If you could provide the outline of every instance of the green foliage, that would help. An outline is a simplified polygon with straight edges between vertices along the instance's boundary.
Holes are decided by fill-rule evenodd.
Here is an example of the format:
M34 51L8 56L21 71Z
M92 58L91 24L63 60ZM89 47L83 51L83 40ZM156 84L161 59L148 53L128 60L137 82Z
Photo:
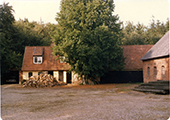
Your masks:
M161 23L158 19L156 23L154 19L153 19L151 24L150 25L150 26L147 30L145 36L146 36L146 40L147 44L154 44L162 37L163 37L164 34L168 31L169 31L169 22L168 18L166 24L162 23Z
M4 4L0 5L0 37L1 39L0 44L1 48L0 51L1 55L0 58L1 62L2 74L10 72L12 69L16 69L18 70L20 69L22 65L22 61L24 52L25 46L35 46L42 45L40 46L46 45L50 45L51 42L50 39L51 38L49 34L50 28L50 24L45 25L42 23L33 22L29 22L28 19L21 20L17 21L15 21L13 14L14 11L11 5L10 7L8 3L2 3Z
M56 45L53 50L55 54L63 55L67 58L67 62L71 65L71 69L77 73L82 77L83 75L85 79L92 79L96 77L100 77L104 75L108 70L122 70L124 63L123 51L119 45L119 33L121 33L120 24L122 23L118 23L118 16L115 16L112 14L114 10L113 0L73 0L61 0L61 10L57 15L56 19L58 23L58 27L53 31L52 39Z
M165 24L160 22L158 19L156 23L154 19L153 19L149 26L150 27L147 27L142 24L138 23L137 25L133 25L133 24L134 23L130 22L125 23L127 24L123 29L123 33L121 40L122 44L125 45L138 45L151 44L155 44L168 30L169 32L169 19L167 19L167 22Z
M15 42L13 40L13 36L16 36L16 32L14 27L13 24L15 20L13 14L11 14L15 11L12 8L12 6L9 6L8 3L3 3L3 5L0 5L0 36L1 40L0 42L1 50L1 54L0 58L1 62L2 73L7 72L9 72L10 69L15 68L18 63L15 62L19 60L20 59L18 59L20 55L20 54L14 51L14 50L12 49L16 47L12 47L11 43Z

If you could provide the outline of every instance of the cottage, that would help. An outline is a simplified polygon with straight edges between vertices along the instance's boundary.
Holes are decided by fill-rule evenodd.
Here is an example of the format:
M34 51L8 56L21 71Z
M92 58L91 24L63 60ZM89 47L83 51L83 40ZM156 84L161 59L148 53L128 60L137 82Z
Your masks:
M20 73L19 84L24 78L25 80L29 79L30 76L37 76L42 73L49 74L50 74L55 78L58 80L62 81L66 83L73 83L77 81L77 77L76 76L73 72L69 72L69 68L70 68L69 64L65 63L62 59L55 60L57 59L57 56L55 56L52 54L52 50L51 46L26 46L23 60L22 69L22 73Z
M169 63L169 31L152 47L141 59L143 62L143 74L144 82L154 81L159 80L168 80L170 79L169 73L170 75L169 66L170 68Z

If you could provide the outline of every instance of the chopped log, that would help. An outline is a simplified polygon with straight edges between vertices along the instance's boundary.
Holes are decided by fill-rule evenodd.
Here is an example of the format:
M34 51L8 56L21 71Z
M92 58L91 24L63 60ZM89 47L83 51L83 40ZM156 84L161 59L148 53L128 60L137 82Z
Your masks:
M25 81L22 85L22 87L37 87L35 88L44 87L52 87L56 85L65 85L65 83L61 81L56 80L52 75L48 74L41 74L37 76L33 76L29 77L29 79Z

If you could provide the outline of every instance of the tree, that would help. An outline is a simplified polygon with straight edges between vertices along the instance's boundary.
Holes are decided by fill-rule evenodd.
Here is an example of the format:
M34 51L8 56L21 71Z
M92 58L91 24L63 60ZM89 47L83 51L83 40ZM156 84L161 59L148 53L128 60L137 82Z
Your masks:
M156 23L154 19L152 19L152 21L149 27L146 32L146 40L148 44L155 44L168 30L169 32L169 27L168 29L169 25L168 26L169 23L169 19L165 25L162 21L162 24L158 19Z
M24 53L25 46L35 46L39 45L43 46L46 45L50 45L51 41L50 40L51 38L49 34L50 29L49 26L51 25L38 24L40 23L34 22L29 22L28 19L27 19L16 21L13 15L14 9L13 11L12 6L9 6L9 3L2 3L4 4L0 5L0 39L1 37L0 45L1 49L0 50L0 58L1 62L2 78L4 74L8 73L14 69L16 70L20 70L22 65L22 61Z
M0 34L1 42L0 40L1 52L1 56L0 58L2 67L1 65L1 67L2 73L9 72L12 68L16 68L18 65L17 61L18 61L20 56L22 56L18 53L17 53L14 51L13 50L14 47L10 44L14 42L13 40L13 36L17 35L15 34L16 32L14 27L13 24L15 20L13 15L14 9L13 11L12 6L9 6L9 3L3 3L3 5L0 5Z
M122 33L123 33L121 37L121 41L123 45L140 45L151 44L155 44L168 30L169 32L169 19L167 19L167 21L164 25L164 23L159 21L158 19L156 23L154 19L152 19L152 21L149 26L150 27L147 27L142 24L138 23L137 25L133 25L133 23L131 22L127 22L127 25L123 28Z
M118 21L118 16L113 16L114 7L113 0L61 0L61 10L57 15L56 19L58 23L58 27L56 28L55 35L53 35L53 40L56 46L54 48L54 53L57 55L63 55L67 58L66 62L70 64L71 70L80 75L82 77L83 75L85 79L92 79L96 77L100 77L104 75L109 70L120 70L124 67L124 62L123 51L119 45L119 33L121 32L120 25L121 25Z
M127 24L123 30L122 44L125 45L141 45L146 44L145 38L145 34L146 28L143 24L138 23L135 27L135 24L134 26L132 22L127 22Z
M18 34L16 38L13 39L17 42L15 42L15 46L21 46L17 48L16 51L20 52L23 56L24 52L25 46L46 46L50 45L51 41L50 38L51 40L50 34L49 36L50 28L48 28L48 25L45 25L41 23L40 24L34 21L32 22L28 22L30 21L26 18L23 20L15 21L15 23L13 24L16 30L17 30L17 34Z

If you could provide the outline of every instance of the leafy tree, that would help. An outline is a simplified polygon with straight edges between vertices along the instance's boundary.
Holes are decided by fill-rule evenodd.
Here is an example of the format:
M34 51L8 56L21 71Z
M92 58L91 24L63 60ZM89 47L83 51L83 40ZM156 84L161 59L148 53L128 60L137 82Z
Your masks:
M40 46L46 45L50 45L51 42L50 39L51 38L49 34L50 28L48 24L46 25L45 25L42 23L33 22L29 22L28 19L27 19L16 21L13 15L14 9L13 11L12 6L9 6L9 3L2 3L4 4L0 5L0 39L1 37L0 45L1 49L0 50L1 55L0 58L1 62L2 78L5 73L8 73L13 70L13 69L18 70L20 69L22 65L22 61L24 53L25 46L35 46L42 45Z
M122 31L123 35L121 37L121 41L123 45L138 45L151 44L155 44L168 30L169 32L169 19L167 19L167 21L164 25L163 21L162 24L158 19L156 23L154 19L152 19L152 21L149 26L150 27L147 27L142 24L138 23L137 25L133 25L133 23L131 22L127 22L127 24L123 29Z
M15 20L13 15L14 9L13 11L12 6L9 6L8 3L3 3L3 5L0 5L0 34L1 42L0 40L1 52L1 56L0 58L2 67L1 65L2 74L3 73L8 72L13 68L17 68L18 64L17 61L18 61L20 56L22 56L18 53L16 53L13 49L16 47L12 46L12 43L14 43L13 38L14 37L16 36L16 32L14 27L13 24Z
M156 23L154 19L153 19L151 23L149 28L147 29L146 34L146 40L148 44L155 44L168 30L169 32L169 27L167 30L167 26L170 26L168 25L167 24L168 22L169 24L169 19L166 24L165 24L160 22L158 19Z
M67 58L69 58L65 60L71 65L71 70L78 74L82 77L83 76L87 79L92 79L96 77L100 77L104 75L108 70L122 70L124 63L123 51L119 45L119 33L121 32L120 25L121 25L118 21L118 16L115 16L112 14L114 10L113 0L61 0L61 10L57 15L56 19L58 23L58 28L57 26L56 30L52 32L57 34L53 35L53 40L56 45L54 48L54 53L56 54L63 55Z
M146 44L145 39L145 33L146 27L142 24L138 23L135 27L135 24L134 26L132 22L127 22L127 24L125 28L123 29L123 33L122 44L127 45L137 45Z
M17 31L18 36L15 38L14 39L16 42L16 46L21 46L19 47L18 47L16 51L20 52L23 56L24 52L25 46L43 46L47 45L46 46L50 45L51 41L50 38L51 40L50 34L49 36L50 27L49 29L47 24L45 27L45 25L41 23L41 24L38 23L34 21L33 22L29 22L29 20L25 18L24 20L15 21L15 23L13 24L15 27L15 28Z

